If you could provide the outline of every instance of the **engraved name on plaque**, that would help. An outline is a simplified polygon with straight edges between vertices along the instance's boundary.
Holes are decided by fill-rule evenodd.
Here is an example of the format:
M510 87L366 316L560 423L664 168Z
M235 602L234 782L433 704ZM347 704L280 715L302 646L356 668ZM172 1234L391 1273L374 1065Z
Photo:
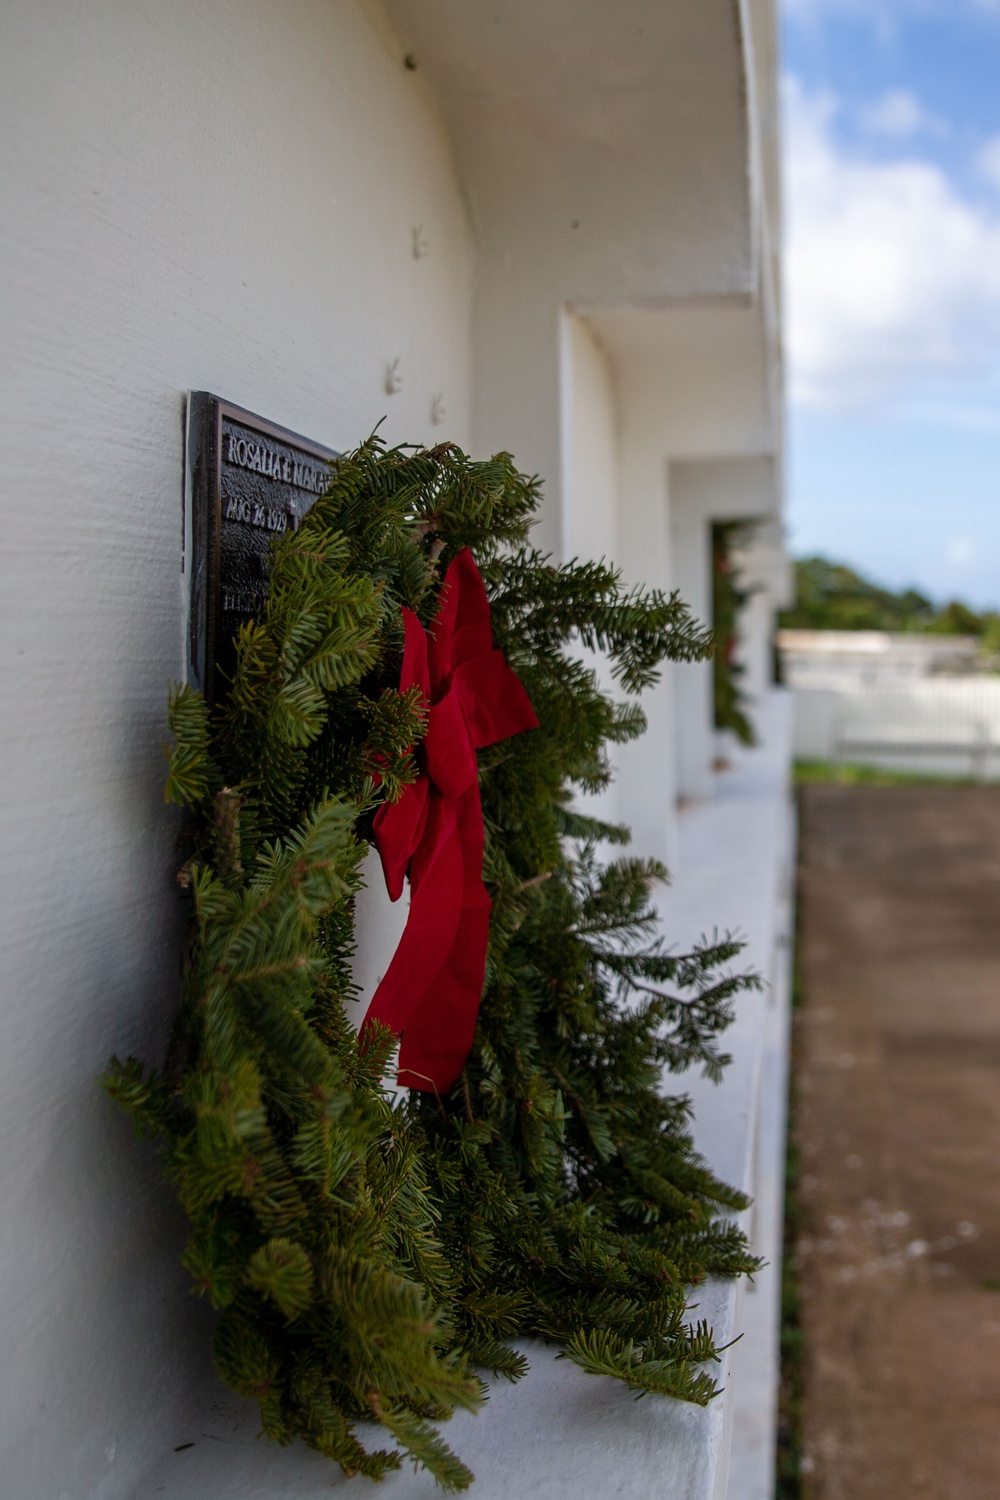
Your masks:
M317 496L326 489L335 452L205 392L192 392L188 403L188 476L190 503L186 549L190 618L188 649L188 680L213 704L226 696L235 665L234 639L241 625L260 614L267 596L271 538L297 527Z

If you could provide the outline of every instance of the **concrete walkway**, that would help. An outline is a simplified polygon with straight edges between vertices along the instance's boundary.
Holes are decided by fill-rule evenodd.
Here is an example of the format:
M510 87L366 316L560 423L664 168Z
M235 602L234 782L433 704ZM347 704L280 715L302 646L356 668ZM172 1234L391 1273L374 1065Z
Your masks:
M1000 945L1000 790L991 787L811 786L802 797L801 946L805 1003L797 1025L798 1126L804 1218L800 1254L807 1347L805 1422L808 1500L995 1500L1000 1493Z

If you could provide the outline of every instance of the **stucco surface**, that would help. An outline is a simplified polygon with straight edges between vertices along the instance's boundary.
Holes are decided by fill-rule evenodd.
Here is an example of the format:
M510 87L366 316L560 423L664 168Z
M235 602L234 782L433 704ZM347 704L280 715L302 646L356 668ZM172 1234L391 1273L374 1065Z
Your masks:
M153 1159L101 1096L96 1077L112 1051L158 1055L177 998L179 914L170 881L175 818L161 803L166 685L181 672L180 583L183 392L205 387L336 448L355 443L385 414L390 438L432 438L431 399L443 395L449 436L468 442L471 241L443 130L396 51L353 3L288 0L61 3L57 0L13 0L2 9L0 151L5 222L2 251L4 519L2 575L0 925L0 1321L5 1333L0 1385L0 1489L15 1500L124 1495L184 1404L205 1339L204 1314L188 1295L177 1261L183 1226L158 1184ZM387 396L384 365L398 357L403 389ZM413 257L413 228L420 225L428 253Z
M489 6L425 6L415 72L405 66L410 7L366 0L8 0L0 17L0 310L5 334L0 406L4 416L0 810L0 1325L0 1474L14 1500L113 1500L131 1493L150 1460L203 1413L207 1321L177 1266L183 1228L146 1147L101 1096L96 1077L111 1051L158 1056L177 1000L179 913L171 878L177 818L161 804L166 684L181 673L181 556L184 392L207 389L334 448L350 447L381 419L389 440L453 438L477 451L508 445L549 487L538 541L565 551L575 489L563 473L566 309L735 293L758 322L751 115L745 94L747 29L731 0L670 8L629 0L626 26L605 7L507 5L531 70L521 97L508 99L485 78L457 90L447 71ZM671 584L669 499L663 426L690 360L673 360L667 383L629 382L584 336L579 414L598 423L580 437L579 526L616 538L631 579ZM672 702L668 683L650 698L651 737L624 779L641 848L675 848ZM738 420L767 426L757 388L770 355L753 327L739 343ZM726 339L701 349L696 407L713 404L716 375L734 364ZM383 902L365 911L370 984L393 941ZM698 455L733 452L731 430L700 414ZM571 42L552 73L552 37L538 32L544 9ZM554 1414L569 1372L560 1364L544 1389ZM618 517L600 517L601 493L621 497ZM656 25L645 53L635 36L644 14ZM594 45L578 45L584 18Z
M480 259L474 305L476 357L473 409L474 439L484 448L512 447L528 470L543 472L553 484L567 485L559 434L560 309L651 308L691 298L752 297L758 286L759 240L754 187L757 125L748 74L749 15L733 0L676 5L630 0L609 7L600 0L509 0L498 6L461 0L386 0L387 14L441 99L477 232ZM565 552L564 508L549 508L538 531L544 545Z

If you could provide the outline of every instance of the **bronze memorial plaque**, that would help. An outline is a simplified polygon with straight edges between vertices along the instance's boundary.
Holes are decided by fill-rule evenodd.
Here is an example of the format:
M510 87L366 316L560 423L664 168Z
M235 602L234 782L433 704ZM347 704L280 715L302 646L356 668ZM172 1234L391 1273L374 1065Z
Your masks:
M273 536L297 527L318 494L327 487L333 451L205 392L192 392L188 414L189 534L186 539L190 606L187 679L213 703L225 695L235 665L234 638L240 626L260 612L267 595L269 545Z

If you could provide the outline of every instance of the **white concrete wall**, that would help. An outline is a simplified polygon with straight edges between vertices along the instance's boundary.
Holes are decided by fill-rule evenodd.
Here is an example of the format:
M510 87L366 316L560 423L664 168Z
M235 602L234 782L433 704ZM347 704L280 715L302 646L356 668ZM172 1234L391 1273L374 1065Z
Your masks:
M456 4L454 0L386 0L387 12L440 95L453 135L477 230L480 258L475 307L474 437L482 449L511 448L526 468L546 476L551 500L537 531L541 544L564 556L559 495L562 485L558 379L561 309L645 308L690 297L751 295L757 278L751 212L743 15L731 0L665 5L644 0L505 0L504 5Z
M794 751L799 759L845 762L912 773L964 777L992 781L1000 779L1000 680L996 676L974 675L963 677L901 678L869 685L851 684L832 687L794 687Z
M566 558L617 560L618 552L620 461L617 403L613 372L602 344L586 319L565 311L560 322L561 464L561 502L560 533ZM580 809L585 815L614 822L620 818L618 787L613 785L600 792L580 796ZM578 655L595 671L604 688L624 697L614 682L605 656L581 646Z
M769 381L770 356L762 306L750 297L703 299L656 309L592 309L588 315L615 366L619 383L623 431L635 442L645 433L661 454L680 460L775 453L779 434Z
M0 1492L14 1500L123 1496L171 1427L179 1403L208 1360L204 1309L189 1297L178 1261L183 1227L150 1157L99 1092L97 1076L112 1050L158 1055L177 999L179 913L170 882L176 819L162 807L165 692L181 663L179 592L183 392L205 387L334 447L354 444L386 413L390 439L469 438L471 238L443 127L397 47L352 0L90 0L7 0L1 21L3 205L4 455L2 842L0 1065L0 1328ZM385 365L398 357L402 391L386 395ZM436 394L447 404L447 426L430 421ZM428 253L413 257L413 228L420 225Z
M666 6L631 0L609 7L600 0L514 0L495 8L443 0L386 0L389 15L441 97L477 231L480 258L475 302L474 433L479 447L512 447L522 465L543 475L548 493L535 540L563 558L576 551L571 446L565 439L566 316L581 315L600 340L612 369L619 423L619 505L616 558L630 580L665 589L697 583L672 568L666 472L671 460L778 453L781 443L775 15L771 0L734 4L726 0ZM669 682L647 693L648 737L619 753L618 815L633 827L638 851L672 860L677 848L676 810L678 725Z
M561 363L563 480L561 529L565 556L614 561L618 555L619 467L618 414L613 372L601 342L585 318L564 313L561 328L563 347Z
M8 0L0 18L5 460L3 809L0 1033L1 1487L15 1497L125 1497L207 1368L206 1319L177 1263L184 1228L151 1160L100 1094L95 1079L111 1050L157 1055L176 1004L179 913L171 882L175 818L160 805L165 688L182 663L179 597L183 392L206 388L336 448L352 445L383 416L389 440L453 438L479 452L504 445L548 484L538 542L561 555L611 552L633 582L691 590L700 564L678 565L676 464L769 458L780 446L774 292L766 277L773 159L753 101L774 82L753 46L747 7L720 0L664 6L645 0L512 0L498 8L436 0L251 0ZM634 825L638 853L675 854L678 733L670 678L647 696L650 735L624 751L613 813ZM376 901L367 914L371 986L393 937Z
M732 297L652 309L592 309L587 313L612 363L618 400L621 437L621 518L619 524L619 557L629 579L680 592L698 617L710 624L709 526L712 520L743 516L776 516L781 506L780 442L781 423L767 310L762 298ZM663 683L645 696L651 731L643 741L620 749L619 816L642 831L643 851L677 862L676 799L711 795L714 752L709 664L670 668ZM746 629L752 656L761 661L769 649L771 611L760 599Z

